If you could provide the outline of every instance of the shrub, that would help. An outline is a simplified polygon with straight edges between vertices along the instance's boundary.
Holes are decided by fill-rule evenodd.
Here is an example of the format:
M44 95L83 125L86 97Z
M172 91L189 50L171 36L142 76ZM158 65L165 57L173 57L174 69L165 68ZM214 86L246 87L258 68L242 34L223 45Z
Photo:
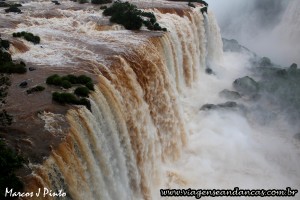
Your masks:
M66 80L73 84L78 84L78 78L74 75L66 75L68 76L64 76L63 75L62 80Z
M92 80L90 77L83 75L81 75L77 77L77 83L81 84L85 84L93 81Z
M0 140L0 161L1 159L0 166L0 170L1 174L0 179L0 198L3 199L7 199L7 197L5 197L5 189L8 188L12 189L15 191L21 191L23 188L23 184L15 174L15 171L23 166L23 164L25 161L22 157L18 155L13 151L6 146L3 141Z
M68 89L72 87L72 84L67 80L62 80L61 85L63 88Z
M111 16L116 13L119 12L124 13L130 10L132 10L136 9L136 6L129 3L130 2L125 2L123 3L119 1L115 1L117 2L114 2L111 6L104 10L103 15L107 16Z
M85 98L81 98L78 103L78 105L82 105L87 106L85 107L89 110L91 110L91 104L89 100Z
M114 23L117 23L123 25L126 29L131 30L139 30L143 24L150 30L167 30L162 28L158 25L159 24L155 25L157 20L154 14L150 12L144 12L140 10L138 10L136 6L131 4L127 2L116 1L111 6L107 8L103 11L103 15L107 16L111 16L110 21ZM142 18L146 18L144 17L149 18L146 20Z
M91 90L94 91L94 84L91 82L89 82L85 84L86 87Z
M60 76L56 74L50 76L46 79L46 83L50 85L53 85L60 86L60 85L62 81Z
M27 32L23 31L21 32L13 33L13 37L22 37L26 40L33 43L34 44L39 44L40 42L40 37L38 36L32 35L34 34Z
M6 85L4 86L10 86L11 85L11 81L10 81L9 77L2 74L0 74L0 86Z
M89 100L85 98L77 99L75 95L70 93L62 93L54 92L52 95L52 99L57 102L63 104L69 104L82 105L86 106L89 110L91 109L91 105Z
M9 4L5 2L0 1L2 2L0 2L0 7L10 7L10 4Z
M90 90L86 87L79 87L75 89L74 93L78 96L84 97L88 97L88 96L90 92Z
M12 116L9 115L6 111L7 110L2 110L0 113L0 126L4 127L8 126L12 124L12 120L13 120Z
M3 99L7 96L8 92L7 91L8 87L6 86L2 87L0 87L0 101L5 100Z
M142 27L143 23L143 21L141 17L137 15L137 13L133 11L129 11L125 13L123 13L119 12L113 15L110 19L110 21L116 23L121 24L128 30L138 30Z
M74 95L70 93L62 93L54 92L52 95L53 100L63 104L65 103L70 104L76 104L77 101L78 103L78 101L75 95Z
M101 4L112 3L112 0L91 0L91 3L94 4Z
M9 49L10 44L8 40L2 40L0 37L0 49L2 47L7 50Z
M41 86L38 86L34 87L30 89L29 88L26 92L28 93L26 94L30 94L34 92L40 92L46 89L44 88L46 87Z
M2 52L0 49L0 64L6 63L7 62L11 62L12 60L11 55L7 52Z
M100 9L102 10L107 9L107 6L101 6Z
M12 62L7 62L3 64L0 67L0 73L10 73L8 74L15 73L22 74L27 72L27 70L23 65L19 64L15 64Z
M79 0L78 2L81 4L88 3L88 1L86 0Z

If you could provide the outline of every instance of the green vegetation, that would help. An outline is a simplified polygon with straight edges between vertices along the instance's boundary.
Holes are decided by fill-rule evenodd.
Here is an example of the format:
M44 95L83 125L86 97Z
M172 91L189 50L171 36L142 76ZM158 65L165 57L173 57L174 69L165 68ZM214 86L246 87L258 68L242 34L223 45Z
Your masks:
M41 86L37 85L39 86L36 86L27 90L26 89L27 94L30 94L36 92L40 92L46 89L44 88L46 87Z
M10 126L12 123L13 118L12 116L8 114L6 110L2 110L1 112L0 110L0 126L3 127Z
M77 96L85 97L89 97L88 96L90 92L90 90L86 87L82 86L84 87L77 87L74 92Z
M0 73L10 73L8 74L16 73L21 74L26 73L27 69L21 64L16 64L12 62L7 62L1 65L0 66Z
M2 2L0 2L0 7L9 7L11 5L5 2L0 1Z
M133 5L128 2L115 1L111 6L107 8L103 11L103 15L107 16L111 16L110 20L111 22L123 25L126 29L131 30L138 30L142 27L143 23L149 30L162 31L167 31L167 29L165 28L160 27L160 25L156 22L157 20L154 14L150 12L144 12L140 10L134 5Z
M33 43L34 44L39 44L40 42L40 37L38 36L32 35L34 34L27 32L23 31L21 32L13 33L13 37L22 37L26 40Z
M82 105L86 106L90 111L91 109L91 105L89 100L85 98L82 98L78 99L74 94L68 93L62 92L64 93L54 92L52 95L52 99L57 102L63 104L69 104Z
M62 81L60 76L56 74L50 76L46 79L46 83L50 85L62 86L61 85Z
M61 85L63 88L68 89L72 87L72 84L67 80L62 80Z
M85 85L87 88L93 91L94 91L94 84L92 82L91 80L91 82L87 82Z
M10 44L8 40L2 40L0 37L0 49L3 48L7 50L9 49Z
M94 4L101 4L112 3L112 0L91 0L91 3Z
M6 188L10 188L14 190L15 191L21 191L23 188L23 184L15 174L15 171L23 166L24 160L21 156L17 155L16 153L6 146L2 140L0 140L0 192L0 198L3 199L7 199L7 197L5 197L5 190Z
M13 62L10 54L4 50L3 51L0 47L0 73L20 73L18 74L26 73L27 69L25 67L23 62L18 64L16 64ZM1 40L1 48L2 46L5 50L8 46L9 48L9 42L5 40Z
M77 76L79 77L72 75L68 75L60 77L59 75L55 74L50 76L46 79L46 83L50 85L61 86L67 89L71 88L72 86L72 84L80 84L85 85L88 89L93 90L94 90L94 86L93 85L92 80L90 77L83 75Z
M11 81L10 81L9 77L2 74L0 74L0 87L5 86L10 86L11 85Z
M107 6L101 6L100 9L102 10L107 9Z
M78 3L82 4L87 3L88 3L88 0L78 0Z
M63 93L55 92L52 95L52 99L57 102L63 104L68 104L83 105L87 107L89 109L91 109L91 105L89 100L85 98L78 98L74 95L75 94L80 97L88 97L90 90L94 90L94 85L91 78L85 75L76 76L74 75L70 75L62 76L62 77L56 74L49 76L46 81L46 83L50 85L61 86L67 89L71 88L74 85L83 85L85 86L80 86L76 88L73 94L64 92Z

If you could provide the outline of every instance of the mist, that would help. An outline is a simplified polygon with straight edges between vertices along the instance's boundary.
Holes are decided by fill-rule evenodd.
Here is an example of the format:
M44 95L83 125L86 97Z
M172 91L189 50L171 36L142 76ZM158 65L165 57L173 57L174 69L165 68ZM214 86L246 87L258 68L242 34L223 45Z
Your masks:
M245 46L261 56L267 56L274 62L279 64L283 67L287 67L294 63L300 64L300 50L299 46L294 44L299 44L300 26L299 27L300 19L300 2L296 0L231 0L223 1L207 0L210 8L216 15L223 37L229 39L235 39Z

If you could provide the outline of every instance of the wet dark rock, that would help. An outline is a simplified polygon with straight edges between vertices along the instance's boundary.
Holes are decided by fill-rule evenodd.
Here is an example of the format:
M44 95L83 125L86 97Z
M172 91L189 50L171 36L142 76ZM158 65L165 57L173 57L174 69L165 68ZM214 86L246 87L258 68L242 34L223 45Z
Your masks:
M245 95L250 96L257 94L259 90L259 84L254 80L250 77L249 76L245 76L245 77L237 79L233 82L233 86L241 95Z
M211 68L207 67L205 70L206 73L210 75L215 73L213 71Z
M263 57L259 62L259 66L262 67L272 66L272 64L271 60L267 57Z
M21 61L20 60L20 65L26 66L25 62Z
M35 71L37 69L34 67L29 67L29 69L28 67L29 71Z
M225 98L231 100L236 100L240 98L241 98L241 96L238 92L234 91L230 91L230 90L225 89L219 93L219 95L220 97Z
M283 77L287 76L288 73L287 72L285 69L279 69L281 70L277 70L276 73L278 76Z
M51 2L55 4L55 5L59 5L61 4L57 1L55 0Z
M14 6L10 6L9 8L5 9L6 14L7 13L11 12L18 13L22 13L20 9L18 7Z
M223 103L215 105L216 104L204 104L200 109L200 110L204 110L204 111L216 109L221 108L226 108L224 109L230 108L234 108L238 106L239 105L235 102L230 101Z
M250 100L254 101L258 101L262 96L261 94L253 94L255 95L251 95L249 99Z
M217 107L217 105L213 104L207 104L203 105L200 109L201 110L207 110L216 109Z
M202 7L200 10L202 14L207 13L207 7Z
M195 8L196 6L190 2L188 2L188 6Z
M28 82L26 81L24 81L20 83L19 86L19 87L24 88L26 88L28 86Z
M237 103L235 102L230 101L225 103L219 104L217 105L218 107L223 108L232 108L237 107Z
M297 70L297 64L295 63L293 63L290 67L289 69L292 70Z

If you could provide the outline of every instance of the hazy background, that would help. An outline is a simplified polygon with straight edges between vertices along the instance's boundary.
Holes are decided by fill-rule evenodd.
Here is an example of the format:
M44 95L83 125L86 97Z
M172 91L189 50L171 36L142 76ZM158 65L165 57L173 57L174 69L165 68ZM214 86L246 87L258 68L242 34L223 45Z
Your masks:
M230 39L235 39L261 56L269 56L273 61L286 67L295 61L299 66L300 62L300 49L299 45L300 39L300 0L228 0L224 1L220 0L207 0L210 8L216 15L223 37Z

